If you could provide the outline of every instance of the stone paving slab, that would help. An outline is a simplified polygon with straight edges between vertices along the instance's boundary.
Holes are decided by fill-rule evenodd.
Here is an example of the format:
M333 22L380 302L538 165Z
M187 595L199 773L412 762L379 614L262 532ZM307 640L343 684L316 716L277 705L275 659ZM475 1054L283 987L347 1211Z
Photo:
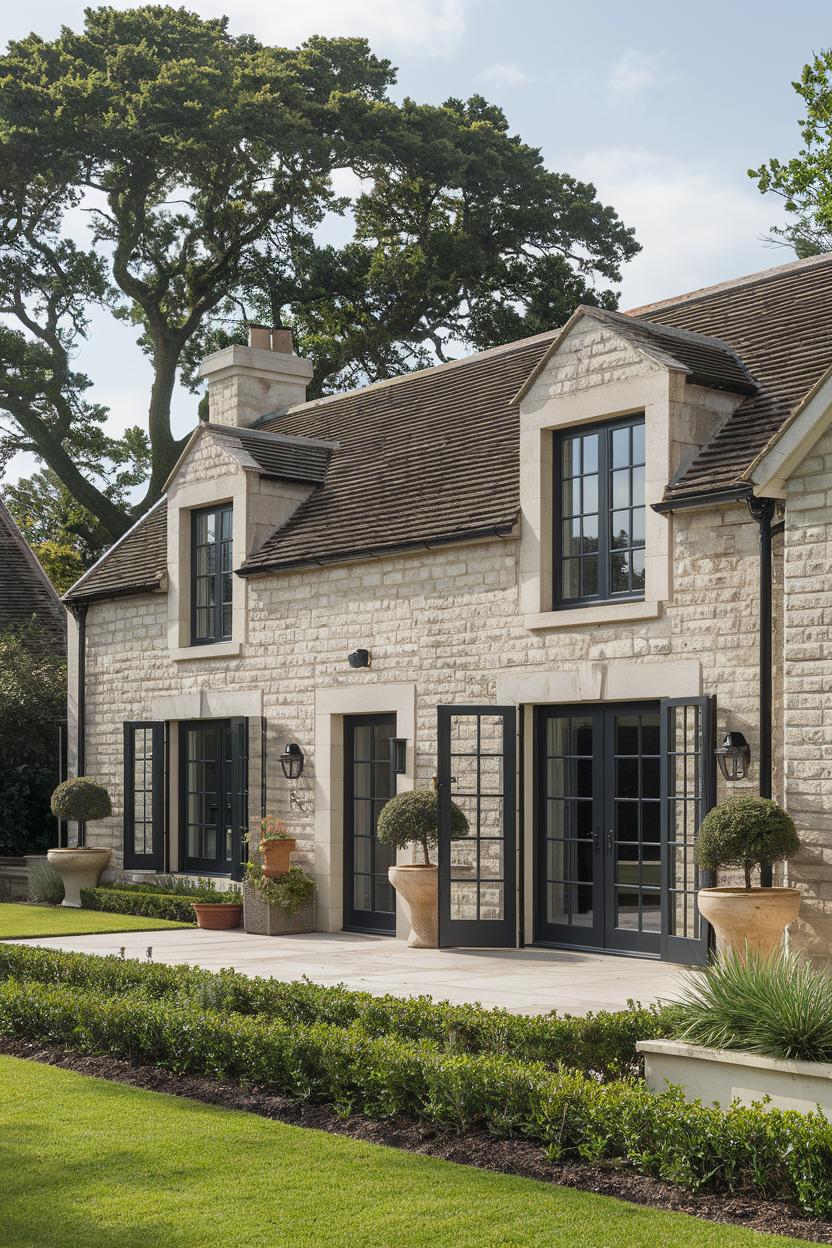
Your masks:
M249 975L267 976L288 981L307 977L318 984L343 984L352 989L405 997L426 994L437 1000L499 1006L516 1013L543 1013L552 1010L582 1014L592 1010L624 1008L630 998L645 1004L677 995L680 967L664 962L561 950L427 950L409 949L403 941L348 933L263 937L239 931L221 932L181 929L32 939L13 943L98 954L117 954L123 946L127 957L145 959L150 945L154 962L186 963L212 970L232 968Z

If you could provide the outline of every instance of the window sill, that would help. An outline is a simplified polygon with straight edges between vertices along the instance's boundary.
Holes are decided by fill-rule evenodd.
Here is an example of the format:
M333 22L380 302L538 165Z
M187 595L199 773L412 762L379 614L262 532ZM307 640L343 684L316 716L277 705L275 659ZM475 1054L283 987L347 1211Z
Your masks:
M171 649L170 653L171 657L175 662L239 656L242 650L241 641L226 641L225 642L176 648Z
M524 627L531 631L541 629L573 629L578 627L630 622L656 618L660 615L661 605L658 601L610 602L571 609L524 615Z

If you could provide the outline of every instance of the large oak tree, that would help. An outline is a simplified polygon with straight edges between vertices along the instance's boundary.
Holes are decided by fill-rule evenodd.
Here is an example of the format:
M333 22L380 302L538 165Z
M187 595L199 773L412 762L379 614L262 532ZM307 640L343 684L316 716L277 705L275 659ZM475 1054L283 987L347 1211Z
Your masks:
M225 19L205 20L183 9L149 6L125 11L88 9L83 33L65 29L51 42L34 35L10 45L0 65L0 410L8 417L0 457L32 449L105 534L114 537L157 497L182 445L171 430L171 399L178 374L196 390L195 365L205 351L240 337L247 320L290 326L315 367L314 395L390 376L466 348L484 348L557 325L581 301L614 306L621 265L639 249L632 232L597 198L594 186L546 169L539 151L510 134L503 112L479 96L435 106L392 99L395 71L361 39L310 39L297 50L266 46L249 36L232 36ZM109 436L106 410L95 403L93 380L72 367L78 344L89 334L92 305L132 322L154 369L146 429ZM345 246L324 245L319 227L329 213L349 214L354 234ZM354 173L355 194L337 197L332 178ZM147 483L139 503L127 502L138 479ZM88 236L76 227L82 211L90 222Z

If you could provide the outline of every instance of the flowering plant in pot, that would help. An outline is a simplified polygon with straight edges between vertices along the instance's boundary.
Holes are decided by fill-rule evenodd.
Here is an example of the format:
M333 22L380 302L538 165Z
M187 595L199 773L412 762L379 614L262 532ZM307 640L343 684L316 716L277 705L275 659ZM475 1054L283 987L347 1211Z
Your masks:
M397 850L411 845L418 846L422 852L424 862L410 865L393 865L388 870L388 878L401 897L410 918L409 946L435 948L438 942L438 868L430 861L430 850L438 844L439 826L438 794L432 789L417 789L396 795L385 804L378 818L377 835L381 842ZM462 810L451 802L451 840L459 840L467 836L469 829L468 822Z
M785 927L797 917L800 905L800 891L790 887L769 888L752 885L753 871L793 857L801 847L794 823L785 810L772 800L750 795L732 799L714 808L703 821L695 848L695 861L701 869L717 871L728 868L740 868L744 875L744 887L723 886L701 889L698 894L699 912L714 926L720 953L744 957L748 951L767 955L779 947Z
M112 851L108 848L80 845L72 848L53 848L48 851L47 860L58 872L64 884L64 907L81 907L80 889L95 887L101 873L110 861ZM112 813L111 799L106 788L90 777L78 776L67 780L57 786L51 796L51 809L56 818L84 824L109 817Z
M240 889L234 885L225 890L220 890L212 887L204 889L202 896L194 899L191 903L196 915L198 927L207 930L229 930L240 926L242 915L242 897Z
M258 847L263 859L263 874L270 879L289 873L291 854L296 849L296 840L289 835L287 823L273 814L266 814L260 821L260 838Z

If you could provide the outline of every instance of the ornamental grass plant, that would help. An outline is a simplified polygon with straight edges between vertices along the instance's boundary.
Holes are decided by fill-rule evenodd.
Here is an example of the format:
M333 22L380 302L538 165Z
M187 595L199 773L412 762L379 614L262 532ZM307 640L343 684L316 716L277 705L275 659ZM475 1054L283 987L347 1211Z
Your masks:
M733 956L685 972L683 993L675 1009L675 1038L707 1047L738 1050L774 1058L832 1063L832 976L799 957L779 951L772 956L750 955L743 959Z

